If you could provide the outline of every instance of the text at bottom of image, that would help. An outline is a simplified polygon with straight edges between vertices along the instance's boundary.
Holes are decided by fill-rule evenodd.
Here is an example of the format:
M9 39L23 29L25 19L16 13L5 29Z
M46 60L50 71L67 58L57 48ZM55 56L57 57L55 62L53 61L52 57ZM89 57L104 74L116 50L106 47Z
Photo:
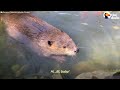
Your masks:
M52 70L49 72L54 73L64 73L68 74L70 71L71 70Z

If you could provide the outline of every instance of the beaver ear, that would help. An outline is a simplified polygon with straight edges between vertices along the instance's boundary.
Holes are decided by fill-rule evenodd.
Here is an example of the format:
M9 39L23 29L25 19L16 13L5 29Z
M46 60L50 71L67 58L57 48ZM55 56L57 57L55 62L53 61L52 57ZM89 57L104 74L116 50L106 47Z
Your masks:
M65 33L63 30L60 30L60 32Z
M55 41L48 41L48 45L51 46L54 42Z
M62 30L59 31L64 32Z

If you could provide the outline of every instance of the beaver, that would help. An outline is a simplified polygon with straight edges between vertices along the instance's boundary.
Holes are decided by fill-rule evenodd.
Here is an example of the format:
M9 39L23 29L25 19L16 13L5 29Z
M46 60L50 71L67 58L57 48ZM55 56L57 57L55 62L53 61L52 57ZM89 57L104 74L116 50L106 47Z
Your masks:
M39 18L31 14L25 13L27 14L21 13L23 14L17 13L6 13L8 14L3 14L2 13L1 18L5 25L6 26L6 30L9 35L10 36L26 46L28 46L28 47L39 55L47 57L53 58L59 62L61 62L65 61L65 56L75 56L79 51L79 50L70 36L63 31L51 25Z

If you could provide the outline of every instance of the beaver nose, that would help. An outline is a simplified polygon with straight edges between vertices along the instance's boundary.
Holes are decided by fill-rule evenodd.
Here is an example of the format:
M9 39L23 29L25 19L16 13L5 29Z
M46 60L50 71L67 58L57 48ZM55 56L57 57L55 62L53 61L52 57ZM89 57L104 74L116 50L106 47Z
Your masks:
M75 51L74 52L78 53L79 51L79 49L78 49Z

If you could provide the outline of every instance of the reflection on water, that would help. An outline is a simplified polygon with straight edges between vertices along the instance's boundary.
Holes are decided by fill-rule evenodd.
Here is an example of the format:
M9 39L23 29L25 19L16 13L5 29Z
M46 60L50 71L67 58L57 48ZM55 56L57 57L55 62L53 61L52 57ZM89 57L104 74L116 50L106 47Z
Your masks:
M59 69L66 70L70 70L70 74L61 74L63 79L64 78L74 78L79 74L85 72L93 71L98 70L119 70L120 66L120 20L116 20L104 19L103 14L103 12L89 11L90 12L84 11L86 12L80 11L82 12L74 11L43 11L39 12L33 12L34 15L41 18L56 27L66 32L73 39L80 49L80 53L75 57L71 58L69 57L65 63L61 64L60 64L53 60L49 60L49 58L45 58L41 57L38 56L22 45L18 42L8 36L4 29L2 24L0 24L0 74L0 78L35 78L33 79L40 78L53 78L53 74L50 73L51 70L55 70ZM118 12L110 12L113 13L117 13L118 17L120 17L120 13Z

